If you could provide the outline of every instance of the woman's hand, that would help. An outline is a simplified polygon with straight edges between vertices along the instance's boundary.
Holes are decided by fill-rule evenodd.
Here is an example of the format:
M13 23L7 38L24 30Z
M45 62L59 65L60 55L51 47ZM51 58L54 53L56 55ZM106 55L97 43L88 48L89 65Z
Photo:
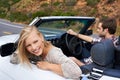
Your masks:
M56 73L62 76L63 76L63 71L62 73L61 65L60 64L56 64L50 63L46 61L40 61L38 62L37 63L37 67L44 70L48 70Z
M52 64L46 61L40 61L38 62L37 63L37 67L44 70L49 70L50 64Z

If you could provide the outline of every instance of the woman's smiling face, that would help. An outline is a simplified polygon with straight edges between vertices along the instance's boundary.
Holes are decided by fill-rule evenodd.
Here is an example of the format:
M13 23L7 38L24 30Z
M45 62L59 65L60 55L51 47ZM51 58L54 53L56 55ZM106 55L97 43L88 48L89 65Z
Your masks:
M37 55L35 56L40 56L42 54L44 46L43 41L41 36L40 38L40 34L39 36L35 31L34 29L29 35L25 41L25 46L26 50L32 54Z

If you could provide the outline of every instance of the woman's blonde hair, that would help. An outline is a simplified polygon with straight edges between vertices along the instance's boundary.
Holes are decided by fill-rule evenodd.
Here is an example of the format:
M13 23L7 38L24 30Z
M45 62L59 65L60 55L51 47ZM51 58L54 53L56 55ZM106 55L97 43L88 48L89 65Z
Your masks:
M42 39L43 37L44 43L43 41L44 45L44 48L50 46L48 45L52 45L50 43L45 40L41 32L34 26L25 26L21 32L20 35L18 43L18 49L17 49L19 53L20 54L18 54L21 62L24 63L28 63L26 64L30 65L30 61L29 58L36 56L32 54L27 51L25 45L25 41L29 36L32 31L35 31L37 35L38 34ZM34 36L33 35L33 37L34 37Z

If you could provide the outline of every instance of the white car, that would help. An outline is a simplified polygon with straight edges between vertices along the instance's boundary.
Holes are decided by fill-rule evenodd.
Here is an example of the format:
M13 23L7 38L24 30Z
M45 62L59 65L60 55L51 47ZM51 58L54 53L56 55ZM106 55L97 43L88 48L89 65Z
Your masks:
M62 49L62 50L66 56L73 56L79 59L82 59L83 48L87 50L87 52L91 52L91 48L93 53L94 52L97 54L94 54L93 59L94 59L92 64L79 67L82 69L83 73L84 74L80 77L84 79L84 78L92 80L120 80L120 64L116 66L117 65L113 65L109 66L111 64L115 64L111 61L115 60L113 61L117 60L113 57L113 48L105 49L104 49L105 51L100 51L102 49L106 47L106 45L110 45L109 47L111 46L111 42L107 40L107 44L103 43L98 44L97 46L93 46L92 44L85 41L79 39L74 36L67 34L66 31L71 28L72 29L79 33L95 37L91 30L87 29L95 22L95 18L93 17L89 17L71 16L50 16L48 17L38 17L33 20L29 25L34 25L43 33L46 40L51 41L52 44ZM10 62L10 58L11 54L15 51L18 38L19 38L19 34L12 34L14 35L1 36L0 39L0 47L1 45L0 52L1 56L0 57L0 80L66 80L66 79L52 72L48 71L41 70L36 68L36 67L33 63L32 65L32 69L30 69L26 66L24 66L20 64L11 64ZM110 54L106 56L106 53L108 53ZM97 52L101 52L101 54L100 54ZM102 57L102 58L100 57L101 55ZM105 46L102 45L104 44ZM109 52L104 52L107 51Z

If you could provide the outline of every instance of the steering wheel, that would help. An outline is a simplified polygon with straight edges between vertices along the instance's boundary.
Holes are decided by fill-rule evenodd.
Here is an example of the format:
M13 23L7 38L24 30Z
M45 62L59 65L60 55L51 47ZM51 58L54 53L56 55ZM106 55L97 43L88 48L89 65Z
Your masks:
M65 40L66 45L71 54L76 55L80 55L82 51L82 43L80 39L72 35L66 33Z

